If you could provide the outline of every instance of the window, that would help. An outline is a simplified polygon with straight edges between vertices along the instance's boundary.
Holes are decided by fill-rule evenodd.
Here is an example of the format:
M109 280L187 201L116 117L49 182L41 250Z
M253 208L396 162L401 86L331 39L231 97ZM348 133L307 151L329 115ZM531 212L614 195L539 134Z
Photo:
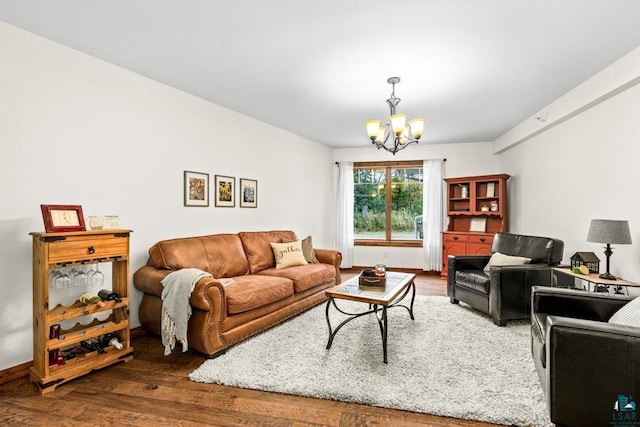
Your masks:
M412 161L408 162L368 162L354 163L354 233L357 245L396 245L419 246L423 237L422 226L423 194L423 173L422 162Z

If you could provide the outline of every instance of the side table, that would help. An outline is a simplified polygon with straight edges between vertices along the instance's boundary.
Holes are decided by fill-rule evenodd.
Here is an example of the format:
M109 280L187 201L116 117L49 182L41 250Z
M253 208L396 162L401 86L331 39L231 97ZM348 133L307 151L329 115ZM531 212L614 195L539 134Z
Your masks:
M640 287L640 284L621 279L613 280L604 279L600 278L598 273L582 274L573 273L571 269L567 267L554 267L551 269L552 279L552 283L566 283L566 280L558 278L558 274L573 280L575 289L582 289L587 291L591 291L591 284L593 284L593 292L608 292L611 285L614 290L614 294L624 295L623 286L627 296L628 294L628 287ZM586 282L586 290L583 286L575 287L575 281L577 278Z

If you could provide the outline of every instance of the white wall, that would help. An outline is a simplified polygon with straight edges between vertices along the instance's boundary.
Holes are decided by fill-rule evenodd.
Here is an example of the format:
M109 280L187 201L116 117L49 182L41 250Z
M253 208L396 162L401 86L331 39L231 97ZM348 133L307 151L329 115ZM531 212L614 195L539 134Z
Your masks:
M409 146L395 155L383 150L377 150L370 144L364 148L352 149L340 149L334 150L334 158L336 162L345 161L357 162L368 161L416 160L433 159L448 159L445 163L445 177L467 176L499 173L499 156L493 154L493 142L471 142L469 143L447 144L436 144L420 143ZM353 266L372 266L378 263L383 263L390 267L422 269L426 262L422 248L357 246L354 249ZM366 136L363 129L363 144L366 144Z
M503 171L512 174L510 193L511 228L515 232L560 237L565 243L564 262L569 264L571 255L578 251L593 251L601 258L601 271L606 270L603 244L586 242L586 237L591 219L624 219L629 221L633 244L615 246L611 262L611 273L640 284L640 201L635 195L634 186L639 180L638 159L640 155L640 123L636 117L640 107L640 48L636 48L541 110L548 120L540 122L530 117L496 140L493 149L500 153L500 164ZM640 288L628 288L631 295L640 295Z
M303 237L312 234L315 246L328 247L333 244L333 208L325 201L332 200L334 164L331 149L179 91L37 36L0 22L0 212L0 323L4 326L0 338L0 370L32 360L31 231L43 231L39 204L81 204L85 215L119 215L122 227L133 229L131 248L132 273L146 262L148 248L156 241L167 238L244 230L291 229ZM183 170L209 173L212 185L214 174L258 179L258 209L215 208L212 191L210 207L183 207ZM132 326L139 326L138 307L141 295L132 287Z
M629 220L633 245L615 245L611 263L611 273L640 284L640 201L634 188L640 181L638 162L640 158L640 122L637 117L640 110L640 85L636 85L556 126L500 154L501 170L512 175L510 193L511 231L516 232L557 237L565 241L564 261L569 264L571 255L578 251L593 251L601 260L601 272L606 268L602 245L586 241L590 220L596 218Z

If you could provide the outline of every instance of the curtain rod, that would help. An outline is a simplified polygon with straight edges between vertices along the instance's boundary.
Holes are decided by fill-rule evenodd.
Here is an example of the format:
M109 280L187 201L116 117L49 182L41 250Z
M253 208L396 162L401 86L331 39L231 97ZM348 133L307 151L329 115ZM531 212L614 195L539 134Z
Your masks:
M445 158L441 159L444 161L442 162L446 162L448 160ZM339 161L338 163L336 160L335 165L339 165ZM427 159L430 160L438 160L436 159Z

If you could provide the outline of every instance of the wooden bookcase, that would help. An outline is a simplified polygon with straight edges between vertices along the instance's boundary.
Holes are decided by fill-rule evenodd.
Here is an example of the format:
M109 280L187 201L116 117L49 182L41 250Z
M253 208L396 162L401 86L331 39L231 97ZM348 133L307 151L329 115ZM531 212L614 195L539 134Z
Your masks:
M39 232L30 233L33 238L33 366L30 370L30 378L42 394L54 391L57 386L95 370L120 362L133 360L133 349L130 342L129 301L129 240L130 230L105 230L100 231L45 233ZM51 269L96 263L102 265L111 264L111 289L121 297L121 302L109 301L103 306L93 305L86 305L76 300L73 304L66 306L59 304L54 307L50 307L49 278ZM119 350L109 345L102 354L95 351L88 351L64 362L61 366L50 362L50 352L58 350L67 351L78 347L83 340L100 337L110 332L117 335L124 348ZM82 317L100 313L109 316L104 320L95 319L87 324L76 323L72 327L60 330L59 338L50 339L50 326L62 323L72 323ZM83 292L88 289L78 289L78 296Z
M448 266L447 255L478 254L490 254L493 237L496 232L508 232L507 191L507 180L511 177L506 174L477 176L452 178L445 179L447 191L446 204L448 219L448 225L447 230L443 232L443 265L441 277L446 280Z

